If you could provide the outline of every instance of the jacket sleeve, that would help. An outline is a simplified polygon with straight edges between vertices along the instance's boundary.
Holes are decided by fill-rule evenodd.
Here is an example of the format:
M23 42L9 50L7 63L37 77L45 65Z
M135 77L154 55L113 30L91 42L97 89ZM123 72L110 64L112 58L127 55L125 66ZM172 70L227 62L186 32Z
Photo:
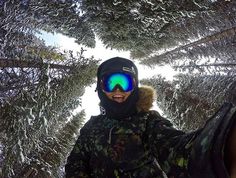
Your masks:
M90 156L89 155L89 148L87 144L88 144L86 135L83 131L83 127L80 132L80 135L75 144L74 147L67 160L67 165L66 163L65 170L66 178L90 178L89 161Z
M186 133L182 131L176 129L172 126L171 122L163 118L156 112L152 112L149 116L149 121L147 125L148 137L148 143L151 147L152 152L156 158L159 165L166 175L167 177L184 178L188 177L187 169L189 156L192 148L193 141L196 137L200 131L200 130L190 133Z
M152 145L151 148L160 166L167 175L169 177L185 178L189 177L194 178L212 178L219 177L224 178L228 177L227 171L226 171L224 163L224 147L225 141L231 128L234 123L235 119L236 108L230 104L226 102L213 117L208 120L204 127L196 131L188 133L181 131L175 129L169 121L163 118L157 113L152 113L150 116L150 121L147 126L148 128L149 145Z

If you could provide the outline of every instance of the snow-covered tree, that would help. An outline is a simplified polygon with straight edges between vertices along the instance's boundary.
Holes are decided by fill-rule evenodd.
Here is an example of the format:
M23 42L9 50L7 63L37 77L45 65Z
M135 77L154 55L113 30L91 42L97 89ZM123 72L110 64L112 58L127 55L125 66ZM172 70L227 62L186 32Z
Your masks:
M14 97L10 97L2 102L1 111L1 123L0 127L3 134L2 142L4 146L3 155L4 153L3 172L4 177L13 177L21 171L21 167L26 164L31 162L31 158L35 156L33 153L41 153L43 148L42 146L43 140L47 140L49 136L53 138L58 129L63 128L68 118L72 115L72 111L81 104L80 97L83 95L85 87L91 84L94 80L97 62L92 59L85 58L82 54L75 56L68 55L68 61L75 61L66 69L59 69L55 72L56 68L50 68L49 64L34 66L28 65L25 75L29 74L29 82L24 82L24 85L20 88L15 88ZM30 80L32 76L30 74L38 71L37 80ZM33 85L33 87L26 85L28 84ZM20 72L18 72L19 77L21 77ZM11 83L11 78L7 81Z
M130 50L131 52L140 51L147 53L152 51L158 47L160 43L164 41L163 37L167 36L166 29L171 28L174 23L181 23L185 19L192 18L204 12L210 11L214 3L207 1L178 1L174 0L168 1L149 1L143 0L139 1L135 0L130 1L116 0L108 1L100 0L98 1L84 0L80 2L80 7L90 23L94 31L107 47L115 48L125 50Z
M82 122L85 115L86 114L82 111L71 118L71 119L64 127L60 128L54 137L49 137L45 138L42 142L42 151L38 152L33 151L34 158L28 164L24 165L18 177L30 178L32 177L36 178L55 177L60 178L58 177L63 177L63 175L64 171L60 170L60 166L63 169L63 168L65 164L66 158L71 150L78 134L79 129L83 124Z
M40 30L44 30L48 32L56 33L61 33L70 37L73 37L79 44L83 44L87 46L94 47L95 43L95 38L94 34L91 29L86 22L86 18L80 15L80 11L74 0L60 1L50 1L42 0L38 1L34 0L21 1L7 0L1 0L2 4L0 7L0 37L1 35L0 46L1 52L8 46L12 46L16 42L18 33L21 32L32 34ZM0 53L0 56L4 56L4 54Z
M164 78L160 76L144 81L144 83L151 85L156 89L157 97L157 104L163 111L167 118L173 121L176 127L187 130L194 130L200 127L204 124L206 120L210 118L224 102L229 102L236 103L236 97L235 93L236 89L236 83L235 76L221 75L185 75L181 74L176 77L173 82L168 81Z
M59 177L58 171L70 149L70 141L74 139L74 134L78 134L77 130L81 125L83 118L83 113L73 117L72 111L81 104L81 97L84 92L85 87L93 83L97 62L92 58L85 58L80 52L76 56L72 51L62 52L56 48L47 46L36 35L41 30L54 33L60 33L74 38L77 43L91 47L95 47L95 35L102 41L106 47L130 51L133 58L138 58L144 64L154 67L158 65L171 65L177 70L191 73L177 76L172 83L161 76L145 81L157 89L158 104L168 118L172 119L176 127L191 130L203 124L217 109L225 101L230 101L236 103L235 88L235 38L236 2L221 0L214 1L202 0L171 0L167 1L141 0L132 0L128 1L120 0L100 0L96 1L88 0L54 0L50 1L44 0L0 0L0 7L0 142L0 154L3 177Z

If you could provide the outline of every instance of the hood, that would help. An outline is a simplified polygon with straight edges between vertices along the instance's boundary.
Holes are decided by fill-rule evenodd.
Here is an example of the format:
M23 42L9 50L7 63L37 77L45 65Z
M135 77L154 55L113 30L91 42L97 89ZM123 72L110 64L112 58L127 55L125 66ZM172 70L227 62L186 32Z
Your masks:
M98 67L97 74L97 88L98 96L100 100L100 109L102 113L103 114L111 118L118 119L122 119L127 118L137 113L136 106L136 104L138 100L138 71L136 66L131 60L119 57L115 57L105 61ZM133 76L136 82L136 84L131 94L124 102L120 103L118 103L109 99L103 91L101 87L101 80L104 75L114 72L124 72L129 74Z
M139 98L137 104L136 102L136 107L138 112L146 112L150 110L153 105L153 102L155 99L156 98L155 91L151 86L142 86L138 88Z

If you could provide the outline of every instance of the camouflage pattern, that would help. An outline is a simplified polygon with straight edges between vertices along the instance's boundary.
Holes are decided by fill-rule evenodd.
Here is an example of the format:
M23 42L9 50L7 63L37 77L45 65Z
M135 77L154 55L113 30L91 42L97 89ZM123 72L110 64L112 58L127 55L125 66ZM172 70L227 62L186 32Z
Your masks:
M188 157L191 146L191 141L195 135L193 134L185 134L181 131L174 129L169 121L163 118L156 112L152 111L147 113L140 113L136 116L125 119L121 121L111 119L101 115L96 117L92 117L88 123L81 129L81 134L75 145L74 149L68 159L68 163L66 166L67 178L86 178L88 177L99 178L156 178L175 177L184 178L188 177L186 170Z
M168 178L178 178L199 177L192 174L201 175L201 178L217 177L214 171L197 172L202 170L198 164L210 165L213 170L212 157L206 156L206 151L212 146L216 139L209 139L213 135L221 135L217 133L225 132L232 123L232 117L228 116L228 121L224 127L225 129L219 131L220 122L225 118L227 112L232 111L232 106L227 105L228 109L222 111L215 115L216 119L213 118L207 123L205 128L189 133L185 133L174 128L170 122L159 115L156 111L142 112L132 117L121 120L117 120L100 115L90 119L81 130L80 135L75 145L73 150L68 158L66 168L66 178ZM210 122L216 124L212 132L208 132ZM222 142L217 151L222 153L224 143ZM200 162L196 154L199 154ZM227 172L222 174L227 176ZM220 161L223 162L222 156Z
M190 156L189 164L188 168L192 178L200 178L198 177L205 178L229 178L225 163L225 154L224 150L226 141L231 129L234 127L235 129L236 115L236 107L229 103L225 103L214 116L208 120L204 127L195 140L193 146Z

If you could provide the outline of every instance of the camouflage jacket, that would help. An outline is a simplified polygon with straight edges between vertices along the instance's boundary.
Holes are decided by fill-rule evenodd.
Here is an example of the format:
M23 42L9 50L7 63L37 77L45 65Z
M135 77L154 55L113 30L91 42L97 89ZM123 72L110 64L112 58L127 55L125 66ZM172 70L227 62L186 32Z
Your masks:
M197 178L212 178L217 177L224 178L228 177L224 164L224 160L223 145L233 121L233 115L235 118L235 109L229 104L225 104L207 123L204 128L190 133L185 133L174 128L170 122L162 117L156 111L138 110L140 111L137 115L121 120L117 120L101 115L93 117L88 121L80 131L80 135L67 161L66 168L66 178L168 178L186 178L190 177ZM222 128L222 120L225 121Z

